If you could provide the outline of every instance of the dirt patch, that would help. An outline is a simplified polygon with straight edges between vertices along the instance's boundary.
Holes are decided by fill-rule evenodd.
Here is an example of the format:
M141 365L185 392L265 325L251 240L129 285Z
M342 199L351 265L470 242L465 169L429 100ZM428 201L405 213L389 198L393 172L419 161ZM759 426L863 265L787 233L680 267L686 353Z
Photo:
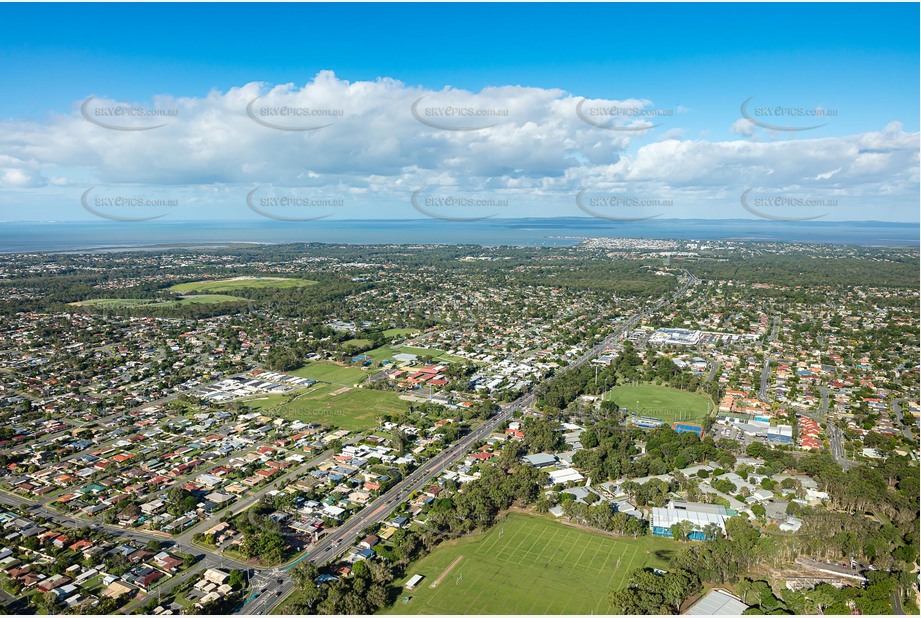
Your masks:
M439 584L463 558L463 555L459 555L439 576L431 585L430 588L436 588Z

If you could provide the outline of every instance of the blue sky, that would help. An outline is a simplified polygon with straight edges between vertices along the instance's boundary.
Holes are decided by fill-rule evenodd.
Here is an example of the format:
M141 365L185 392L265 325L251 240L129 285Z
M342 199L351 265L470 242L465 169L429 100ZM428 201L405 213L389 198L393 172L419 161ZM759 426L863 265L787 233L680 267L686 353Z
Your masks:
M275 187L343 201L344 209L323 211L325 216L424 216L407 204L409 189L448 186L457 194L507 198L509 216L585 216L572 205L578 190L671 201L670 210L615 211L621 214L735 218L757 216L739 208L739 195L750 188L764 196L827 201L824 209L777 208L774 215L918 221L918 4L899 4L706 4L224 5L47 5L7 4L0 7L0 79L7 95L0 100L0 218L92 218L78 199L89 186L118 195L174 195L182 205L168 216L244 218L258 216L239 199L254 187ZM233 106L259 96L272 97L275 104L317 108L319 100L344 112L335 126L314 131L276 131L253 125ZM179 118L160 130L125 132L92 126L80 116L80 106L90 95L112 103L176 109ZM449 127L440 133L403 112L420 97L445 104L512 110L509 119L491 128ZM641 132L609 131L573 119L572 109L584 97L599 109L611 106L666 110L657 127ZM832 110L825 126L806 131L770 131L741 118L740 105L751 96L750 110L761 106ZM785 114L769 123L797 129L814 123ZM630 127L635 118L620 119L612 125Z

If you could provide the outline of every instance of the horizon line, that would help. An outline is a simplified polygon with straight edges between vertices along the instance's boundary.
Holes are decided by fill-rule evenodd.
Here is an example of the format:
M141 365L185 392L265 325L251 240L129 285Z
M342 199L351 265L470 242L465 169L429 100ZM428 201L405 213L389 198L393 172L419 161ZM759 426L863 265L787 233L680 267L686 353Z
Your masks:
M636 223L649 224L682 221L723 222L740 222L744 223L764 221L772 223L790 223L819 225L830 223L857 224L872 224L921 225L921 220L917 221L864 219L829 219L802 221L769 220L758 218L710 218L688 217L659 218L640 221L627 221L605 220L599 218L562 215L564 216L490 217L488 221L545 221L565 219L569 220L596 221L610 225ZM326 224L337 222L413 222L436 221L453 224L462 223L483 223L483 220L472 221L447 221L431 217L418 217L416 218L353 218L294 221L281 222L286 224L297 223ZM94 223L150 223L150 221L113 221L100 218L71 220L59 219L35 220L27 219L12 219L0 220L0 223L69 224ZM217 219L177 219L159 220L156 224L225 223L280 222L265 218L249 218Z

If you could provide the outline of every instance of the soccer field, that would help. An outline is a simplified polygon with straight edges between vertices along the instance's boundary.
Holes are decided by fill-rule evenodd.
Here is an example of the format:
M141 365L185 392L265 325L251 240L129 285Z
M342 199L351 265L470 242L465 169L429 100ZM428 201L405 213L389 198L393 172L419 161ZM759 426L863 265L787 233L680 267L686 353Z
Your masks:
M360 431L377 426L377 419L385 414L394 414L406 411L409 405L394 393L364 389L348 388L337 385L321 384L313 387L299 394L291 401L286 403L290 395L272 395L250 400L246 402L261 413L306 422L315 422L325 426L334 426L352 431Z
M645 384L635 386L631 385L616 386L609 392L608 399L617 403L619 407L628 408L631 414L637 414L658 418L669 423L677 421L698 421L706 417L713 407L711 399L707 395L675 389L669 387Z
M464 538L439 546L429 555L408 567L406 579L417 573L425 577L414 590L403 590L394 606L381 613L390 614L586 614L613 613L608 601L608 592L621 586L631 571L644 566L667 568L667 554L677 546L673 540L651 537L619 539L570 527L544 517L518 514L511 514L484 534ZM434 589L430 586L460 556L462 557ZM401 599L411 597L405 604Z
M327 361L312 362L296 370L285 372L291 375L346 386L352 386L365 380L370 374L363 370L356 367L343 366Z
M403 353L414 354L420 356L428 356L432 357L434 362L452 362L459 363L470 362L463 358L449 354L443 350L432 348L427 348L407 346L401 346L395 349L394 353Z
M418 334L420 331L419 329L411 328L391 328L383 331L383 335L389 338L404 337Z

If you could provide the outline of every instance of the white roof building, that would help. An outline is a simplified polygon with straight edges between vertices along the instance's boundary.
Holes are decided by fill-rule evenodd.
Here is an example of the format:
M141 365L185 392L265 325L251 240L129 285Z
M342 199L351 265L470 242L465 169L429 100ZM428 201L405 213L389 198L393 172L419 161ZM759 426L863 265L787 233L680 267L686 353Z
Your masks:
M654 535L661 536L671 536L671 527L678 523L686 521L691 523L693 530L690 537L697 540L703 540L707 537L702 532L708 525L713 524L717 525L721 531L725 534L725 521L728 517L725 507L718 505L673 501L665 508L653 507L650 524Z
M584 478L577 470L569 468L551 471L548 474L550 481L552 484L571 482L571 481L580 482L584 480Z
M409 590L413 589L420 583L423 578L423 576L419 574L415 574L406 582L405 587Z
M714 589L709 592L684 613L687 615L699 615L703 616L724 615L740 615L749 607L738 598L721 589Z
M553 455L545 453L538 453L531 455L527 455L522 459L526 462L538 468L553 465L558 459Z

